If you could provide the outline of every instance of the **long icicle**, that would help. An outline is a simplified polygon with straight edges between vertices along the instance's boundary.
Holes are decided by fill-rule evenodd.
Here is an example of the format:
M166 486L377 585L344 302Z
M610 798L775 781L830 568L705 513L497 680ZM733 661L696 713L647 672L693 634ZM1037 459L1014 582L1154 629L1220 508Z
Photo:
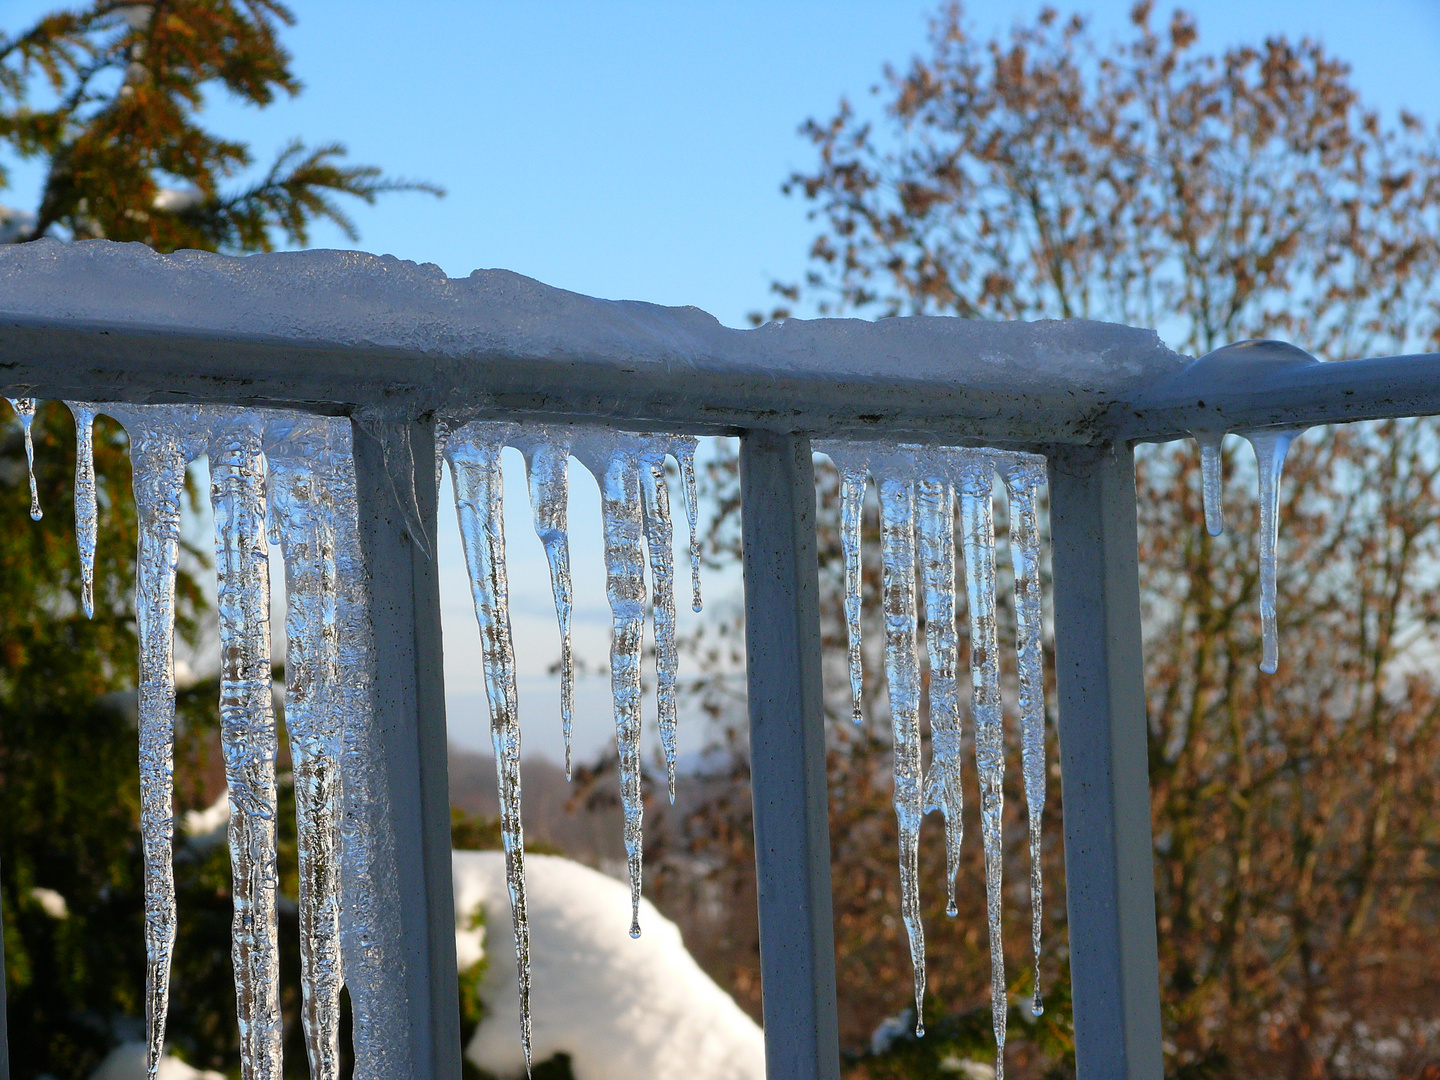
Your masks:
M695 458L697 439L692 436L670 436L671 452L678 462L689 533L689 548L692 584L692 611L699 614L703 609L701 589L701 542L698 530L698 493L695 471Z
M1009 544L1014 575L1014 589L1017 620L1017 657L1019 700L1022 730L1022 766L1027 807L1031 865L1031 900L1032 946L1035 968L1032 1007L1035 1016L1041 1015L1044 1009L1040 974L1043 904L1042 828L1046 786L1044 666L1043 649L1043 614L1040 572L1039 488L1045 479L1044 459L1018 455L1004 471L1009 509Z
M1200 450L1202 471L1202 489L1204 512L1207 531L1212 536L1220 536L1223 531L1223 448L1224 432L1194 432L1193 436Z
M669 438L652 436L646 438L639 469L644 510L644 534L650 562L652 585L652 620L656 660L657 696L657 724L666 763L669 800L673 806L676 790L677 726L676 688L678 669L678 653L675 640L676 622L674 587L673 529L665 464Z
M640 937L639 912L643 866L641 762L641 661L646 593L642 547L643 519L639 473L641 436L596 432L576 439L575 454L597 480L601 495L608 600L613 614L610 656L612 691L624 824L624 835L632 899L631 937Z
M270 430L281 437L268 447L270 511L280 539L286 587L285 719L292 761L296 807L299 890L298 903L302 981L302 1022L312 1080L336 1080L340 1066L340 1002L343 974L340 939L340 887L339 831L342 803L340 764L342 721L333 701L338 661L336 653L336 592L333 497L329 485L331 419L278 415Z
M1260 526L1260 568L1262 636L1262 659L1259 670L1268 674L1274 673L1278 666L1278 636L1276 624L1276 552L1278 541L1278 516L1279 484L1289 446L1301 429L1272 429L1244 434L1255 452L1259 472Z
M924 790L924 812L940 811L944 819L946 854L947 915L954 917L958 912L955 891L963 838L962 736L958 693L959 661L956 622L956 593L954 516L955 500L953 484L947 479L924 478L917 482L917 536L925 605L926 637L930 668L929 693L932 759Z
M393 989L406 983L404 943L398 916L400 892L392 811L386 788L387 762L384 742L376 726L373 694L375 660L368 580L360 539L351 425L341 421L333 431L334 449L329 480L333 495L337 592L336 603L338 676L335 705L343 720L341 769L343 778L341 947L345 983L352 1009L355 1080L416 1080L407 1050L414 1038L408 1002Z
M74 500L77 541L82 578L82 607L88 619L94 617L94 569L97 539L97 519L96 482L93 452L93 425L97 410L91 403L66 401L74 419L76 430L76 462Z
M121 417L128 431L139 531L137 561L137 632L139 648L139 732L142 847L145 909L147 1077L157 1078L168 1016L170 972L176 933L176 901L173 871L173 751L176 690L174 668L175 582L178 562L181 507L189 455L168 407L126 407Z
M456 505L480 633L487 695L490 707L492 742L496 759L502 836L506 854L506 874L513 918L522 1037L527 1073L531 1066L530 949L525 879L524 842L521 809L520 738L514 652L509 613L504 537L502 452L509 430L508 425L474 422L451 434L446 451L454 485Z
M269 623L269 572L264 484L258 416L226 409L214 412L219 419L210 447L211 499L215 517L221 669L220 707L222 743L230 806L229 836L233 886L232 956L241 1039L243 1080L280 1080L282 1028L277 941L276 790L275 758L278 746L273 705Z
M565 773L567 781L572 777L572 742L574 683L574 667L571 629L573 601L568 532L568 474L570 434L566 429L541 428L530 438L519 440L526 462L529 491L536 532L544 547L548 561L560 640L561 714L565 753Z
M915 494L912 476L877 475L880 496L886 669L892 725L894 786L893 801L898 821L902 916L907 932L913 967L917 1036L924 1034L923 1003L926 982L924 933L919 900L918 845L922 803L922 764L919 719L920 683L918 662L914 522Z
M966 455L960 470L959 484L970 628L972 707L975 725L975 751L981 791L981 820L985 859L987 906L992 974L992 1024L997 1046L996 1079L1003 1080L1008 1000L1001 928L1003 785L1004 763L1003 709L999 683L998 642L995 612L995 543L992 500L993 468L988 454L972 452Z
M34 468L34 451L32 426L38 400L31 397L7 398L22 426L27 465L30 497L30 515L33 521L40 521L43 516L38 497L38 491Z
M853 722L858 725L864 722L862 628L863 572L861 538L863 505L869 468L869 452L865 447L839 442L821 442L816 444L816 450L830 457L841 477L841 518L840 533L845 573L844 607L847 627L848 662Z

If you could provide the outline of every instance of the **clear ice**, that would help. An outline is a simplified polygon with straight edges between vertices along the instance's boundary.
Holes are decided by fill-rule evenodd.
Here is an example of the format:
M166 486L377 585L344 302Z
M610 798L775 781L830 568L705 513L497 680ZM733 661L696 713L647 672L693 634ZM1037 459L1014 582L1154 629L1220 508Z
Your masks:
M1195 432L1194 437L1201 453L1203 504L1207 530L1211 536L1219 536L1223 531L1223 432Z
M393 988L405 985L403 942L399 920L399 891L394 834L386 783L387 768L385 748L375 724L373 695L375 655L365 563L361 547L350 422L340 421L332 431L334 456L332 477L336 583L337 677L334 706L343 719L341 763L343 811L340 829L342 898L340 928L344 981L351 1001L355 1080L420 1080L409 1070L412 1063L406 1051L412 1040L408 1001Z
M210 444L211 500L215 518L221 675L220 707L222 744L230 806L229 837L233 886L232 952L241 1043L243 1080L280 1080L282 1027L277 940L276 789L275 759L278 746L272 692L269 622L270 592L262 440L263 418L255 412L220 407L212 411L214 426Z
M698 491L695 472L695 458L697 439L692 436L670 436L671 451L679 467L689 533L689 548L692 584L692 612L701 613L704 607L701 592L701 541L698 530Z
M885 629L885 661L892 726L894 791L893 802L898 821L902 919L907 931L913 966L917 1037L924 1034L925 944L919 897L919 831L922 815L922 764L919 716L921 689L917 642L914 455L903 450L881 457L876 469L881 510L882 589Z
M917 483L917 537L925 606L927 647L930 667L929 693L932 758L925 784L923 811L941 811L945 827L947 915L953 917L958 913L955 890L963 838L962 735L959 707L959 657L956 624L955 536L954 528L955 490L950 478L924 475Z
M574 685L574 669L571 626L573 599L568 536L568 472L570 435L567 429L534 428L517 440L526 460L527 476L535 528L545 550L549 566L560 641L561 714L565 753L565 774L568 781L572 776L572 740Z
M1260 670L1268 674L1276 672L1278 665L1278 638L1276 624L1276 551L1278 540L1278 515L1279 485L1288 448L1293 440L1302 431L1294 429L1270 429L1245 434L1255 453L1259 475L1260 523L1260 568L1262 636L1262 656Z
M863 593L863 570L861 554L862 513L868 470L868 459L864 450L836 443L820 443L816 448L831 457L841 476L841 539L845 570L845 591L844 604L847 626L848 660L853 723L863 724L863 662L861 617Z
M34 470L34 452L32 428L37 402L35 398L28 397L7 398L22 426L27 463L30 497L30 515L32 520L39 521L43 516L38 497L37 485Z
M136 608L139 651L138 719L144 902L145 906L147 1076L157 1078L168 1015L170 974L176 933L176 901L173 872L173 749L176 694L174 667L175 583L178 562L181 512L188 460L203 448L194 437L194 410L175 406L125 406L112 409L128 430L139 532L137 557Z
M640 937L639 912L643 863L641 763L641 661L646 593L642 547L643 513L639 472L644 436L596 430L576 436L574 454L596 478L600 490L608 598L612 613L610 665L626 851L632 898L631 937Z
M993 468L989 460L971 460L962 465L959 478L962 530L970 623L972 705L975 727L975 751L980 790L992 978L992 1024L997 1045L996 1080L1002 1080L1008 1002L1001 929L1004 745L995 603L995 539L993 517Z
M82 607L87 617L94 618L94 571L97 537L97 516L96 483L93 452L93 425L97 410L93 404L81 402L66 401L75 422L77 443L74 497L75 518L78 549L82 575Z
M678 670L678 653L675 640L676 620L674 589L673 531L666 467L667 446L661 439L646 437L640 459L639 470L644 511L644 534L651 568L652 622L656 662L657 694L657 723L666 764L669 801L674 804L676 788L677 727L676 686Z
M1045 481L1044 459L1027 455L1014 455L1002 470L1009 505L1009 543L1013 570L1017 631L1017 660L1024 788L1026 796L1031 863L1031 903L1034 986L1032 1010L1038 1017L1044 1010L1040 974L1043 904L1042 833L1046 783L1044 670L1043 653L1043 605L1040 575L1041 539L1039 525L1039 488Z
M521 812L520 739L514 653L509 614L504 535L502 453L511 425L476 421L452 432L445 449L453 481L459 527L469 572L480 635L499 790L501 830L506 856L506 876L513 918L522 1036L527 1072L531 1062L530 972L529 935L525 885L524 842Z
M292 761L296 807L299 884L298 906L302 979L302 1024L312 1080L335 1080L340 1070L340 995L343 977L340 935L341 864L338 856L342 793L340 766L342 720L333 700L338 670L336 611L337 592L334 530L332 428L347 422L326 417L273 413L267 432L269 511L283 556L286 590L285 719Z

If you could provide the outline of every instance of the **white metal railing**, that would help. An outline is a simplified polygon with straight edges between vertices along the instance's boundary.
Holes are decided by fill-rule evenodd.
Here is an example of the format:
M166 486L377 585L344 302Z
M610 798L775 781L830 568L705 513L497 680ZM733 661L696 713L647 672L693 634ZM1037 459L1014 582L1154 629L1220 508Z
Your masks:
M740 435L749 702L768 1074L785 1078L838 1077L811 437L893 440L1025 450L1048 458L1070 947L1077 1057L1081 1077L1160 1077L1162 1068L1136 546L1133 444L1206 433L1440 413L1440 354L1318 363L1283 347L1242 345L1194 362L1169 352L1151 332L1094 323L994 324L943 318L793 321L752 331L727 330L699 311L582 298L500 270L451 281L434 268L350 253L312 252L235 259L191 253L162 257L132 245L39 243L0 250L0 389L9 395L115 402L201 402L288 409L352 418L359 533L368 566L376 669L374 708L385 738L398 870L407 884L397 901L408 983L395 992L408 1006L416 1039L402 1051L414 1076L459 1078L459 1055L438 586L428 538L435 535L436 414Z

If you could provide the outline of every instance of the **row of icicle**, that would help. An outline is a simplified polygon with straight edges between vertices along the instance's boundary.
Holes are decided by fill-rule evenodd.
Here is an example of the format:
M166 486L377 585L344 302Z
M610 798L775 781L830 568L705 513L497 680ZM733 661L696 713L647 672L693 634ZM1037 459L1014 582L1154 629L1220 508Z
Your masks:
M156 1077L163 1045L175 924L173 869L174 624L181 506L188 462L208 454L215 525L222 669L220 709L229 798L234 907L232 948L245 1080L279 1080L281 1030L276 932L276 732L271 690L267 537L283 551L288 596L285 717L294 767L300 875L303 1023L312 1077L329 1080L339 1074L339 990L351 992L357 1078L398 1077L407 1022L399 995L397 896L382 747L372 722L373 648L360 545L350 421L288 412L207 406L69 403L77 427L76 516L84 611L92 616L97 513L90 427L101 407L129 432L140 537L137 579L142 816L146 915L148 1075ZM816 444L839 469L853 717L862 720L860 523L867 476L875 477L880 503L886 674L890 700L904 921L914 962L917 1032L923 1035L924 941L918 894L918 835L924 813L944 815L948 911L953 917L962 828L961 749L955 517L958 502L970 629L971 687L992 961L992 1017L1002 1078L1007 989L1000 933L1004 742L997 627L993 478L998 471L1008 496L1015 594L1022 758L1030 837L1034 1011L1040 1014L1041 828L1045 791L1043 656L1039 508L1045 461L1033 454L833 440ZM561 642L561 716L569 777L574 684L567 507L569 458L575 457L594 475L601 493L607 592L612 612L611 674L634 936L638 936L641 874L641 669L648 558L660 733L671 802L675 797L677 671L672 520L666 458L678 464L690 537L693 609L701 610L694 437L628 433L587 426L440 422L437 444L449 466L481 637L514 926L525 1058L530 1062L529 945L520 803L518 707L505 564L501 451L509 444L524 455L535 527L547 555ZM1280 472L1295 430L1248 433L1260 467L1262 671L1276 670L1275 557ZM928 775L921 766L917 559L925 614L933 753ZM1198 433L1208 531L1220 529L1220 435ZM41 519L30 435L36 400L11 398L25 434L32 518Z

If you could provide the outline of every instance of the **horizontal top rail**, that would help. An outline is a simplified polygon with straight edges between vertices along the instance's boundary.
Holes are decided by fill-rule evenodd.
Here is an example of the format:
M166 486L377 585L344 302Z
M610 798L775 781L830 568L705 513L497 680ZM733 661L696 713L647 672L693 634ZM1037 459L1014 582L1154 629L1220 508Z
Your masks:
M373 410L416 416L434 411L589 422L701 434L761 430L1031 449L1052 445L1169 439L1193 430L1321 423L1440 412L1440 357L1429 355L1323 364L1221 351L1234 364L1190 359L1167 349L1153 331L1085 320L1000 322L937 316L786 321L751 330L729 329L699 309L597 299L554 288L505 270L482 270L451 280L436 266L354 252L312 251L233 257L191 251L162 256L139 244L40 242L0 247L0 388L10 395L104 401L203 401L342 414Z

